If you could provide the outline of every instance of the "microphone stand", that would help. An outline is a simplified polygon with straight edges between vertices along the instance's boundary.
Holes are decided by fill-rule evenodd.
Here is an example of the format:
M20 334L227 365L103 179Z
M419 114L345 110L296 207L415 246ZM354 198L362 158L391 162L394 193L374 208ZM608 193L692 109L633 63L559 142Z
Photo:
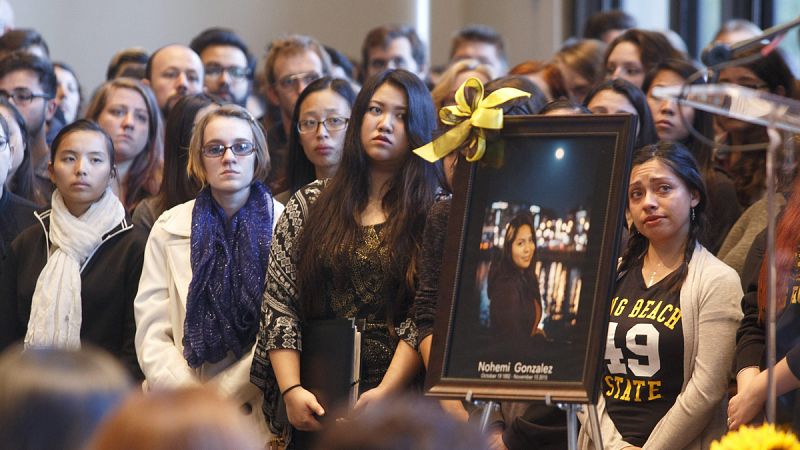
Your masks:
M706 66L712 66L738 58L742 53L754 48L760 47L765 40L770 41L777 36L782 35L795 27L800 26L800 16L785 24L777 25L766 30L760 35L734 44L729 47L723 44L714 45L713 43L702 52L701 59Z

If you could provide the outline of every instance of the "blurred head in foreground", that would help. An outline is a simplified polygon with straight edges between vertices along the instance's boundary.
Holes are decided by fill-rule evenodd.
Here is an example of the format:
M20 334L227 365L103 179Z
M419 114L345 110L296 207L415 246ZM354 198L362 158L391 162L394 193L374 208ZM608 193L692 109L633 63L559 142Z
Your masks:
M60 449L65 450L82 449L94 430L107 413L113 409L130 390L131 382L126 371L113 357L98 349L85 346L77 351L49 348L32 348L25 350L20 345L9 348L0 358L0 449Z

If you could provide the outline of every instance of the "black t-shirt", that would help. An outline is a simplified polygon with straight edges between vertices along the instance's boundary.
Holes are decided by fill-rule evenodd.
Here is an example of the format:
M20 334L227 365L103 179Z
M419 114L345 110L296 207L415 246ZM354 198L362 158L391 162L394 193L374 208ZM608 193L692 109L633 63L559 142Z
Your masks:
M669 292L669 281L675 274L671 274L647 289L642 274L642 267L640 263L628 271L618 283L612 303L606 344L602 388L609 416L627 443L642 447L657 423L674 403L682 388L684 347L681 319L679 292Z

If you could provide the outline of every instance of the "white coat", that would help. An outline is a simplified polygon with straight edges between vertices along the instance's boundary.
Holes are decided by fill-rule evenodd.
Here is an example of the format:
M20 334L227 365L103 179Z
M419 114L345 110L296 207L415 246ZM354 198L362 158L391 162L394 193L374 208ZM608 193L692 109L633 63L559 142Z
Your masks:
M265 439L270 437L261 409L263 394L256 386L250 383L250 370L255 346L237 360L232 353L217 363L206 363L196 369L190 368L183 355L184 323L188 290L192 277L190 258L190 242L193 200L164 212L155 223L149 236L144 257L144 264L137 294L134 303L136 326L135 344L138 361L146 379L143 386L145 390L170 389L199 385L206 385L212 387L225 397L234 399L256 422ZM273 230L284 208L279 202L274 201Z

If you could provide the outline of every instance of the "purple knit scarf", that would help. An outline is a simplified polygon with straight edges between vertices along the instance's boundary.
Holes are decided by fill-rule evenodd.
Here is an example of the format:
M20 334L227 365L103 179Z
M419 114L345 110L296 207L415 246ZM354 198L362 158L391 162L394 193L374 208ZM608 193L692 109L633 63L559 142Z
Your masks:
M231 351L238 359L248 350L255 340L259 325L259 319L274 218L273 199L268 188L258 181L251 186L249 198L243 207L228 221L224 211L213 198L207 186L197 196L192 214L190 258L192 271L192 280L189 286L184 328L183 353L190 367L197 368L206 362L213 363L220 361Z

